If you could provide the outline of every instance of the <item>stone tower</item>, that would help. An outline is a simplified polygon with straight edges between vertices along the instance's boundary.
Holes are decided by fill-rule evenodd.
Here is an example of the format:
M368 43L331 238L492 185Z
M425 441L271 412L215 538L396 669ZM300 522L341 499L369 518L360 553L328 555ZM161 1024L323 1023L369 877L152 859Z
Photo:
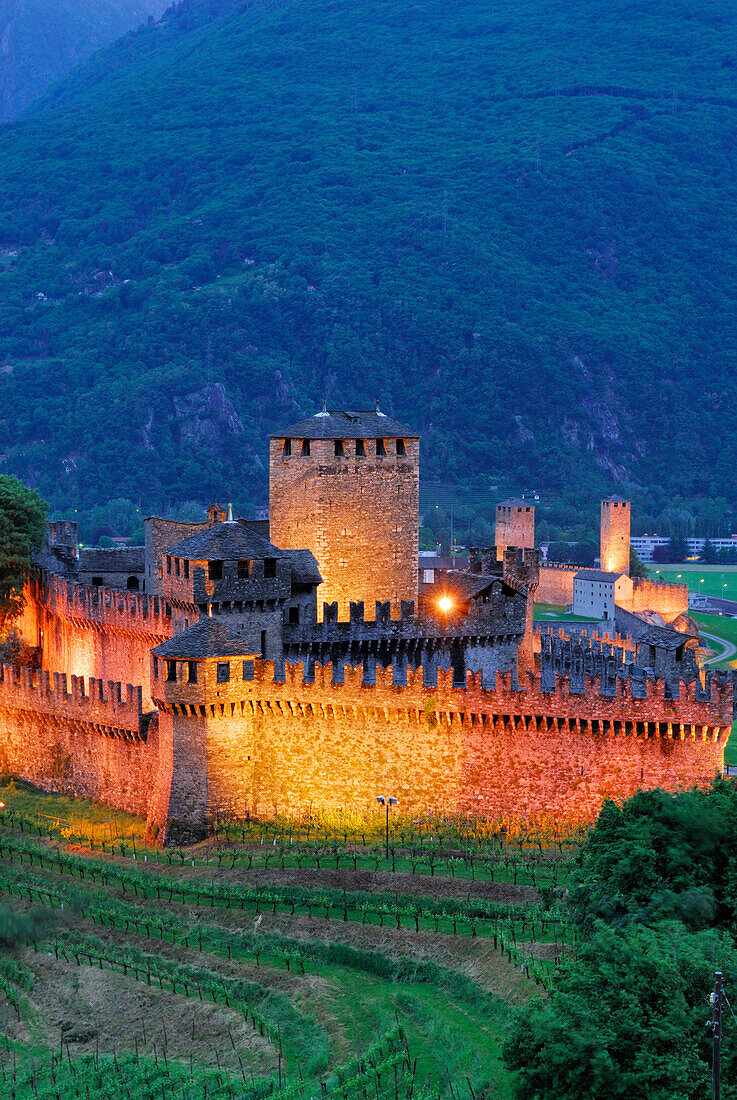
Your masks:
M535 541L535 509L532 503L523 499L511 498L499 503L496 508L495 537L498 559L503 561L504 551L510 547L534 549Z
M323 581L318 593L318 604L338 602L340 619L348 618L350 601L364 601L366 619L374 617L376 600L391 601L393 617L399 617L401 601L417 601L418 583L419 489L419 436L382 413L378 407L374 412L325 410L270 437L270 539L281 548L308 548L316 557Z
M600 549L601 568L604 572L629 574L630 560L630 503L618 498L611 498L601 502Z

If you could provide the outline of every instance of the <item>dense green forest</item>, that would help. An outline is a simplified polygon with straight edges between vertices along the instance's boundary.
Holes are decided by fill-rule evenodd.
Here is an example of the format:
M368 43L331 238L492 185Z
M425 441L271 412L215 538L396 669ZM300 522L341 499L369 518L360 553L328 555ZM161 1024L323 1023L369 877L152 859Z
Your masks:
M673 795L661 790L640 791L620 807L607 801L580 852L570 890L556 892L566 900L571 919L578 928L577 948L558 970L548 998L532 1001L520 1012L506 1048L507 1063L516 1070L519 1100L574 1100L586 1096L657 1100L696 1100L710 1093L712 1056L711 1009L707 998L717 969L723 973L728 1002L734 996L737 977L734 858L737 817L737 790L732 782L718 778L710 790L689 790ZM722 1070L724 1099L735 1097L735 1013L724 1005Z
M165 0L0 0L0 122L15 118L38 95L96 49L108 44L133 27L161 15L166 5Z
M737 459L734 288L737 275L737 54L734 7L726 0L699 7L682 0L611 0L572 5L568 0L217 0L184 0L162 18L94 56L38 101L24 120L0 128L0 451L3 469L39 489L57 510L85 509L116 496L147 510L225 495L243 506L266 499L266 434L321 405L372 407L373 401L423 434L423 475L428 481L541 492L569 524L575 507L613 489L631 495L645 523L674 510L687 526L697 512L734 503L732 473Z

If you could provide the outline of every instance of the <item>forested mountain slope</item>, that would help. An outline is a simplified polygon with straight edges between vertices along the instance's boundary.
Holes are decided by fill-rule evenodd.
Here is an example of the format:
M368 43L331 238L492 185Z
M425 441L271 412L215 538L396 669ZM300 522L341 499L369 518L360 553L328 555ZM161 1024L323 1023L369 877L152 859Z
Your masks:
M163 18L95 56L40 101L31 117L0 130L0 447L3 471L17 473L63 507L126 495L148 507L230 493L235 500L265 496L266 432L316 409L324 395L335 405L371 405L378 394L388 412L422 430L424 474L467 480L513 469L520 485L595 492L639 486L685 497L735 495L737 216L737 38L732 0L695 5L686 0L370 0L184 1Z
M0 122L15 118L34 98L90 54L151 17L160 17L166 5L165 0L0 0Z

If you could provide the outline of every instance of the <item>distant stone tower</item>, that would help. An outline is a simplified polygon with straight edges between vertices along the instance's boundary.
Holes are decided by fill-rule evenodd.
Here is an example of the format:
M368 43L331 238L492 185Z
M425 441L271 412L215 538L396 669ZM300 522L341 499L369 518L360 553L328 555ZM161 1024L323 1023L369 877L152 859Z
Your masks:
M600 549L601 568L604 572L629 574L630 562L630 503L618 498L611 498L601 502Z
M340 619L348 618L350 601L364 601L366 619L374 619L376 600L391 600L393 617L399 617L401 601L418 601L419 485L419 436L382 413L377 406L376 411L323 411L270 437L270 539L280 548L307 548L315 554L323 580L318 592L318 615L324 602L338 602Z
M498 560L503 560L504 552L508 547L534 548L535 542L535 510L534 505L524 499L510 498L498 504L496 508L495 539Z

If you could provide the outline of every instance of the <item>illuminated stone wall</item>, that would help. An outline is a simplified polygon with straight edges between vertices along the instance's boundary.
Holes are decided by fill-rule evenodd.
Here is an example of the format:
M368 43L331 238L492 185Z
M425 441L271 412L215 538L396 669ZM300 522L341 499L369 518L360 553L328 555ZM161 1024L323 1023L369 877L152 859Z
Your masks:
M601 569L605 572L629 574L630 562L630 502L614 499L601 501L600 552Z
M495 543L499 560L502 560L504 550L510 547L533 548L535 544L535 510L534 505L520 502L504 502L496 506L495 519Z
M539 582L535 597L535 602L567 606L573 602L573 586L575 574L583 566L548 563L542 563L540 567Z
M626 609L635 613L648 610L655 611L662 615L666 622L670 622L682 614L688 614L688 586L684 584L670 584L663 582L659 583L643 579L633 579L633 589L632 606Z
M418 600L419 440L406 439L406 455L396 454L396 439L386 439L387 456L377 457L374 439L366 439L366 457L355 456L355 440L346 440L345 457L335 457L335 440L310 440L310 454L304 457L296 445L291 456L284 457L282 440L272 438L270 460L270 541L283 549L306 548L314 552L324 581L318 592L318 604L338 602L340 618L348 618L350 601L363 601L368 615L372 613L377 600L391 600L393 616L398 618L401 600Z
M46 581L32 584L27 587L24 610L16 625L24 641L30 646L38 649L38 663L45 669L64 670L67 674L142 685L144 710L152 709L150 690L150 650L170 637L176 631L172 606L160 598L113 589L90 587L52 576ZM190 622L196 621L198 614L196 607L189 611Z
M158 683L154 691L161 714L161 736L172 739L171 758L181 761L180 781L173 783L170 816L177 819L195 791L201 792L195 815L202 821L216 813L296 814L309 809L370 809L378 792L398 796L403 812L469 812L516 816L543 814L589 820L606 797L625 798L642 786L671 788L708 784L722 767L724 746L731 727L732 683L713 680L706 698L697 698L698 687L682 684L680 700L666 700L663 681L648 681L644 698L635 697L627 679L618 679L615 696L602 695L598 678L588 678L583 694L571 694L567 678L557 676L554 691L543 691L539 675L527 674L523 690L514 690L511 675L498 676L496 690L482 690L480 677L469 675L466 689L452 688L452 673L438 672L437 684L424 685L421 671L407 670L407 687L394 687L391 670L376 669L376 683L365 684L363 668L336 670L336 684L331 666L316 666L314 682L303 683L301 665L286 667L285 683L274 682L271 663L255 661L255 680L210 686L206 695L215 701L203 707L193 701L191 685Z
M99 801L129 812L145 816L150 804L152 783L160 763L156 723L141 722L142 688L79 678L22 668L17 670L0 666L0 770L26 780L45 790L61 792Z

